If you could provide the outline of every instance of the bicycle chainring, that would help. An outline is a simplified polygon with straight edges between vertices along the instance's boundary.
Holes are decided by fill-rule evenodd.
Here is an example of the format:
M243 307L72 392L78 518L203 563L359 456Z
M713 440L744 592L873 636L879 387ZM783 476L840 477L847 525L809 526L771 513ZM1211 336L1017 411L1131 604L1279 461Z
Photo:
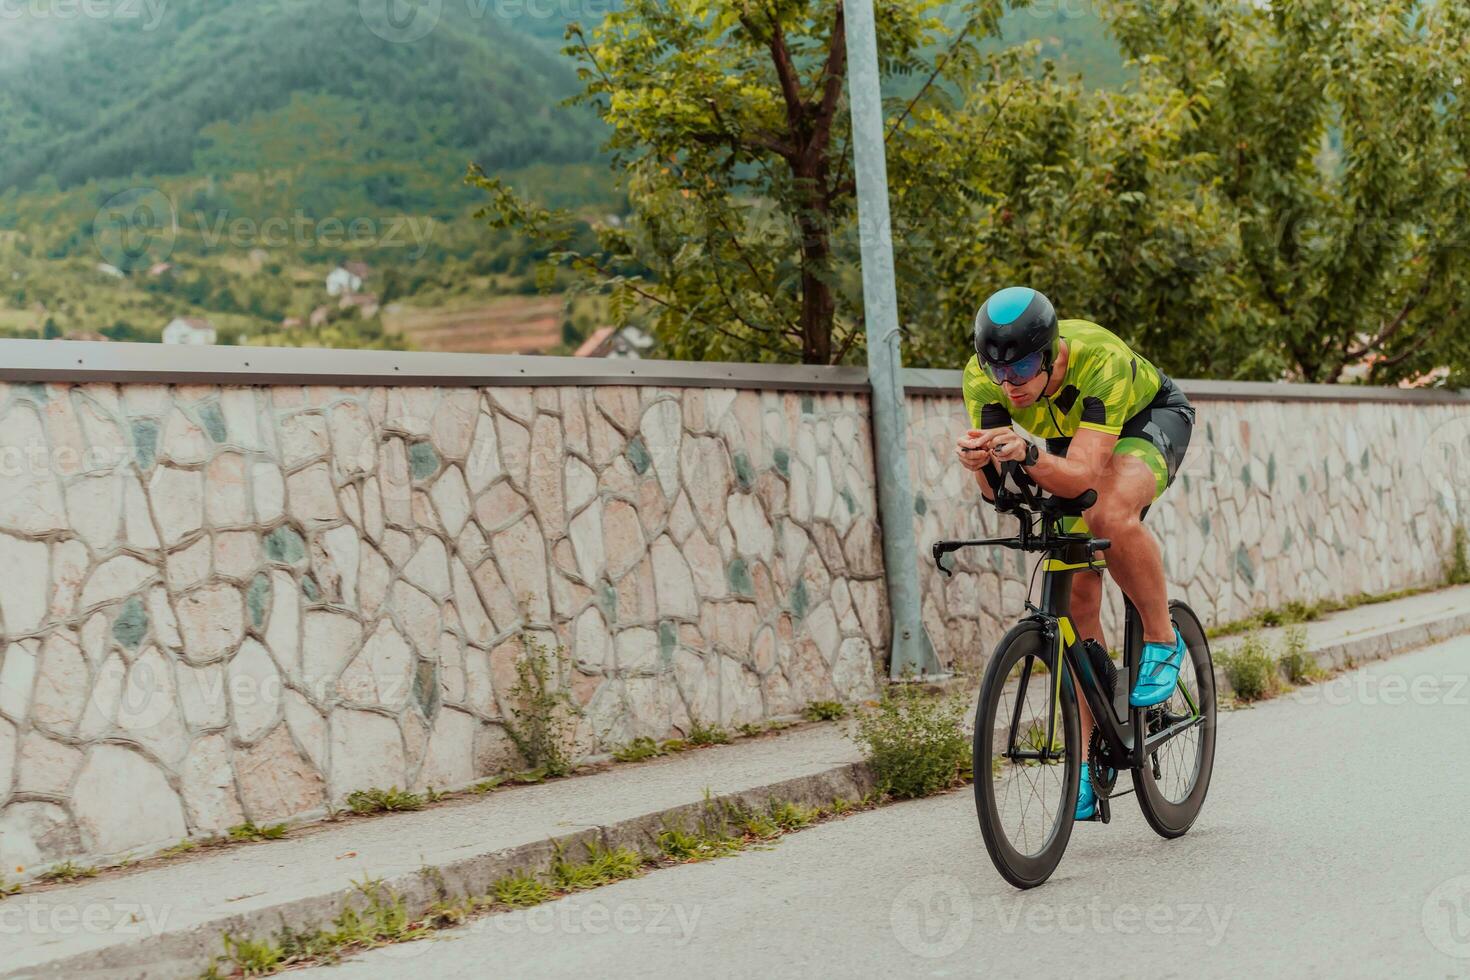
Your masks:
M1100 800L1109 797L1116 783L1117 771L1109 767L1105 761L1109 753L1107 743L1098 727L1094 725L1090 734L1088 758L1093 761L1089 767L1089 774L1095 792ZM1106 774L1112 772L1111 778Z

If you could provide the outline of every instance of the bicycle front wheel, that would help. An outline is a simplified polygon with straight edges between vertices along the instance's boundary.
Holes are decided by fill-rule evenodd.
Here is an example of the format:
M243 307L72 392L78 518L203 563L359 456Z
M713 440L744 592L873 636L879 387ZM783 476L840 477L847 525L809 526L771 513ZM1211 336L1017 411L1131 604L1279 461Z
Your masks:
M1075 692L1060 663L1055 641L1048 642L1037 623L1025 622L1012 629L998 645L981 686L974 735L974 787L980 826L989 855L1000 874L1013 885L1024 890L1041 884L1053 873L1069 842L1079 787L1081 748Z

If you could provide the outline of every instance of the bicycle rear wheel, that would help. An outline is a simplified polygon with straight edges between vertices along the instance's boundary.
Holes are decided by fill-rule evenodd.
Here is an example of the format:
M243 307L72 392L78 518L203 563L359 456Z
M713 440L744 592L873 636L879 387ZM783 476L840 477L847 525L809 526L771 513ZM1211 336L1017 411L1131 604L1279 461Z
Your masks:
M1061 671L1055 642L1048 643L1037 623L1025 622L1012 629L999 643L981 685L973 744L976 806L987 851L1000 874L1014 886L1024 889L1042 884L1054 871L1069 841L1079 788L1081 748L1077 707L1070 678Z
M1145 759L1143 766L1131 773L1142 814L1155 832L1169 840L1187 833L1201 810L1211 779L1216 735L1216 696L1212 663L1203 627L1194 613L1183 602L1170 602L1170 612L1188 650L1176 688L1168 702L1145 709L1146 732L1151 735L1199 715L1203 721L1166 741Z

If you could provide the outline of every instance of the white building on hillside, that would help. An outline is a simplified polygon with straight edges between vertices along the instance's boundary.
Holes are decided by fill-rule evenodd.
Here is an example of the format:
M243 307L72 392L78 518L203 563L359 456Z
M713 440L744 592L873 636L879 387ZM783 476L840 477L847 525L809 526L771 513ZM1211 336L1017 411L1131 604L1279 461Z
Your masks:
M163 329L162 342L166 344L187 345L211 345L217 343L217 330L208 320L189 317L180 317L173 320Z

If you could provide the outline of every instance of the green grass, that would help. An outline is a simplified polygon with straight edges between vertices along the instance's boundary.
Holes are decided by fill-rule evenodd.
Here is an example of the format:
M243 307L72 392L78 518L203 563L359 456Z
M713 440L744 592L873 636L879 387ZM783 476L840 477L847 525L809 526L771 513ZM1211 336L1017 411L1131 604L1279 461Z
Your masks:
M581 862L567 861L559 851L550 869L551 878L556 887L564 891L579 891L597 887L634 876L641 870L643 859L636 851L626 848L607 848L590 842L586 845L587 859Z
M1283 650L1279 658L1279 662L1289 681L1294 684L1307 684L1326 677L1326 672L1318 665L1316 659L1308 649L1306 631L1304 627L1297 625L1288 628L1284 637Z
M930 695L913 683L900 683L889 687L882 695L876 707L860 714L855 739L862 745L881 792L899 798L921 797L961 784L970 758L970 743L960 726L968 704L958 692L945 695Z
M361 815L383 812L419 811L426 803L421 795L401 790L396 787L391 787L386 790L377 788L355 791L347 797L348 807L355 813Z
M690 733L687 739L688 743L693 746L709 746L729 743L731 739L729 733L719 725L706 725L694 719L691 725Z
M593 889L632 877L661 864L701 861L729 855L773 840L822 820L881 802L875 793L855 803L838 797L827 808L772 799L762 811L749 811L737 806L707 800L694 829L671 824L657 837L658 855L649 858L629 848L608 848L596 843L587 843L585 860L572 861L558 847L550 866L540 873L525 868L494 881L488 894L451 898L444 894L442 879L431 869L420 870L437 885L441 896L420 915L412 915L402 898L376 880L357 885L362 901L346 903L329 927L296 931L285 927L267 939L223 935L224 954L217 956L204 978L269 975L313 962L334 963L347 951L415 940L483 911L528 908L570 893Z
M553 896L551 888L529 871L520 871L497 880L492 887L492 893L496 901L511 908L522 908L537 905L549 900Z
M847 716L847 706L841 702L830 700L814 700L808 702L802 712L804 719L815 722L839 720Z
M653 739L647 736L640 736L612 752L614 759L620 762L638 762L664 755L664 749Z
M1249 702L1268 698L1279 692L1280 684L1279 664L1259 635L1254 633L1247 636L1234 651L1223 651L1217 654L1216 658L1239 700Z
M4 876L0 874L0 898L4 898L19 893L23 887L19 884L9 885Z
M69 882L85 878L95 877L98 873L98 869L91 866L80 866L69 860L49 869L45 872L38 876L38 880L45 882Z
M285 837L288 829L287 825L283 823L261 827L249 821L242 824L229 828L227 832L229 838L234 841L254 841L277 840ZM182 853L193 848L182 848L182 844L187 842L181 842L164 853Z
M1217 625L1206 630L1207 637L1211 639L1240 635L1264 628L1294 625L1315 621L1326 615L1363 606L1388 602L1432 591L1434 587L1417 587L1375 594L1357 593L1342 599L1328 599L1310 603L1294 600L1281 606L1259 611L1246 618Z

